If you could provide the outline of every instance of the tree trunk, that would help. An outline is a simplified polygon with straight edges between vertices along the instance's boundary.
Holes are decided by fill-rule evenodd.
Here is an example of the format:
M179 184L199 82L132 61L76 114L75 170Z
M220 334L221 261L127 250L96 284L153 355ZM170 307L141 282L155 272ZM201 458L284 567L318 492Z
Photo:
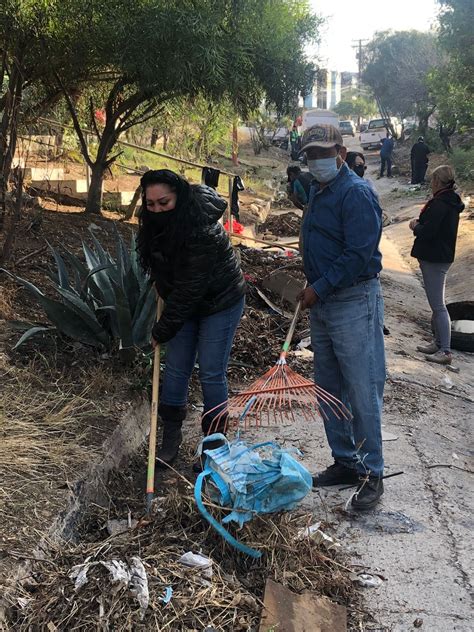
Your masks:
M138 186L136 189L132 199L127 209L124 220L125 219L127 221L133 218L139 201L141 196L141 186Z
M167 151L169 136L169 134L167 130L164 130L163 135L163 151L165 152Z
M86 205L85 212L87 214L101 215L103 195L103 181L106 165L101 161L97 160L91 169L91 178Z
M150 147L154 149L155 148L159 137L159 133L157 128L154 127L152 130L150 143Z
M239 164L238 155L238 131L237 122L234 118L233 124L232 135L232 160L233 164L237 166Z

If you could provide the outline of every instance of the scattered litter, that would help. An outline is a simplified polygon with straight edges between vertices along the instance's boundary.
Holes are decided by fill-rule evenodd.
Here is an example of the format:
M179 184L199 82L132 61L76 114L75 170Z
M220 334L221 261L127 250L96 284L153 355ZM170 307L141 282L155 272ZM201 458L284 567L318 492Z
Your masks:
M211 579L213 575L213 570L212 568L213 560L200 554L196 554L189 551L181 556L178 561L182 564L189 567L196 568L202 570L202 575L208 579Z
M140 606L140 618L143 619L149 604L149 592L146 571L140 558L135 556L131 558L129 565L121 560L115 559L97 562L90 562L90 557L82 564L73 566L69 574L70 579L75 579L74 589L77 593L89 580L88 573L91 568L99 566L103 566L109 571L112 583L116 584L112 593L116 593L123 588L128 588L131 594L137 598Z
M292 353L293 356L302 358L303 359L313 359L314 357L314 352L309 350L309 349L304 348L306 349L297 350Z
M322 545L329 550L334 550L338 549L341 545L336 539L329 536L320 529L321 521L306 528L302 529L298 532L296 536L298 539L311 538L315 542Z
M452 372L457 374L460 373L460 368L452 365L446 365L446 369Z
M452 454L452 458L456 460L459 460L459 456L455 453L453 452Z
M325 597L321 596L314 592L306 591L301 594L296 594L284 586L268 578L265 588L264 605L259 631L266 632L270 630L275 630L300 632L306 630L313 632L329 631L334 632L347 632L347 609Z
M376 588L383 584L383 579L379 576L366 573L353 573L353 581L359 585L366 588Z
M296 349L298 350L309 349L307 348L311 347L311 337L309 336L304 338L297 344Z
M382 441L394 441L399 439L398 435L396 435L382 429Z
M173 594L173 590L171 586L169 586L165 588L165 592L163 596L159 599L165 604L168 604L171 600Z
M454 384L452 380L447 375L443 377L443 378L441 386L442 386L448 389L452 389L454 386Z
M107 521L107 530L110 536L116 536L126 532L134 529L137 525L138 521L134 519L133 520L127 519L112 519Z
M423 624L423 620L422 618L418 618L414 620L413 625L416 628L421 628Z

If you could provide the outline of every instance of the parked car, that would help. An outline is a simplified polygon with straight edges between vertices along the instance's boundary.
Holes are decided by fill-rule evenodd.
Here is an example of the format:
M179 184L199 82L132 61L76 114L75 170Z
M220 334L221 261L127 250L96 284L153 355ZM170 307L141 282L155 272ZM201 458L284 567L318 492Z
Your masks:
M390 119L383 118L373 119L369 122L367 130L366 130L360 134L360 143L363 150L366 150L372 148L381 148L381 141L386 135L389 123L391 124L398 136L401 132L401 125L396 117L390 117Z
M359 129L359 133L361 133L367 130L368 126L368 123L366 122L364 122L360 124Z
M355 124L350 120L346 120L344 121L339 121L339 132L340 130L342 136L348 135L354 137L355 137L356 129Z

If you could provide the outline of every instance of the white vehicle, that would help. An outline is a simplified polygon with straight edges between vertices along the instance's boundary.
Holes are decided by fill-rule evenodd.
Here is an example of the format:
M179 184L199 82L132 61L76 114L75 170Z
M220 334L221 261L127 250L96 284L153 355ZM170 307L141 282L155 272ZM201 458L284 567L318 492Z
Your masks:
M303 132L310 127L317 124L329 124L334 126L339 130L339 118L333 111L316 108L313 109L308 109L303 112L302 119L301 132Z
M360 134L360 143L363 150L369 149L373 147L380 148L382 139L386 137L388 120L385 118L371 119L367 129ZM390 117L390 122L397 134L397 137L401 132L401 125L396 117Z

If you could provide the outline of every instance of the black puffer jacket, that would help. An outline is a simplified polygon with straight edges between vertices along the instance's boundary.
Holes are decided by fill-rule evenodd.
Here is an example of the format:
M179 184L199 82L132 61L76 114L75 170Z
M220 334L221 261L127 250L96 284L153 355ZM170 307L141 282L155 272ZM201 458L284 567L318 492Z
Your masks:
M452 263L454 259L460 212L465 208L460 197L452 188L441 192L428 202L425 209L419 216L419 221L414 230L415 239L411 255L419 260L437 263Z
M196 211L204 214L188 234L180 248L158 235L153 239L151 273L159 294L164 299L165 305L160 321L155 324L152 333L155 340L161 344L173 338L188 319L198 316L207 316L231 307L245 294L245 281L226 232L219 222L228 204L212 188L200 185L193 188L196 201Z

